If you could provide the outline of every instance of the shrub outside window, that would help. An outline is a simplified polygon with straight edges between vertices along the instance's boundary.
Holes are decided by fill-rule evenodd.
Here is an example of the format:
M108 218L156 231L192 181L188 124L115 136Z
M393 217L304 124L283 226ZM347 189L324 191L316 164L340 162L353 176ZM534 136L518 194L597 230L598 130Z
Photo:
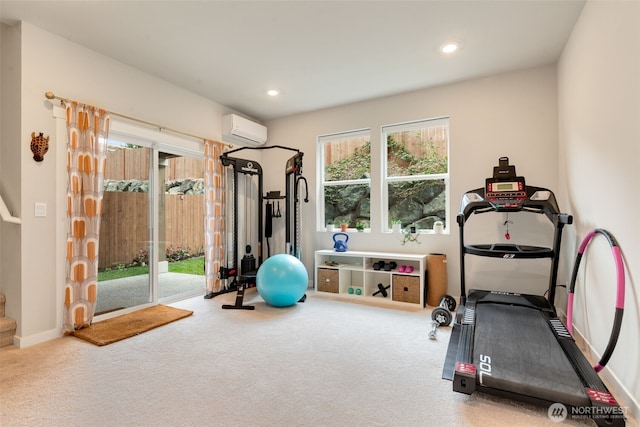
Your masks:
M433 230L435 221L441 221L445 231L447 227L448 209L447 199L449 182L448 152L449 148L449 118L440 118L406 123L382 126L382 139L386 154L383 158L383 206L386 206L386 216L383 220L389 230L394 222L400 222L403 227L415 226L418 231Z
M319 218L322 230L327 224L333 224L338 227L342 224L348 224L348 228L354 229L358 226L368 228L370 223L371 187L370 173L371 167L371 154L370 131L367 129L334 134L318 136L318 158L322 163L318 169L320 173L321 190L319 196L319 205L324 207L323 218Z

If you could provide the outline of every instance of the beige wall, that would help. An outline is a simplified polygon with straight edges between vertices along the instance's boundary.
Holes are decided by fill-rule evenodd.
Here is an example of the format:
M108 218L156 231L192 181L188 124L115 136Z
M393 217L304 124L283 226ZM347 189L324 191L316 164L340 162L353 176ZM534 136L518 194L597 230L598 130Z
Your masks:
M61 331L62 288L64 284L64 262L66 223L63 203L66 193L65 156L65 134L57 135L51 104L43 95L48 90L60 96L77 100L154 123L219 140L221 116L233 110L186 91L26 23L12 27L2 26L3 89L8 86L16 89L15 96L5 98L3 90L2 166L0 187L15 209L15 215L21 217L23 225L1 224L3 264L0 273L0 283L8 299L6 307L7 315L17 321L16 343L21 347L59 336ZM50 148L43 162L34 163L29 146L30 134L35 131L50 136ZM47 217L34 217L35 202L47 203ZM7 107L5 102L10 99L14 102Z
M349 242L349 249L393 252L446 253L448 259L449 293L459 296L458 230L455 221L462 193L482 186L501 156L507 156L530 184L556 189L558 185L556 79L555 65L498 75L299 115L268 122L270 144L294 146L304 152L304 173L313 192L311 203L302 207L304 214L302 222L305 233L302 245L304 253L303 260L312 272L313 250L333 247L332 233L316 230L316 139L317 135L364 128L371 128L372 164L372 189L380 180L380 141L380 129L382 125L443 116L450 116L450 165L451 181L449 203L451 234L420 236L420 244L410 243L402 246L400 236L383 233L379 218L372 214L372 232L353 235ZM500 278L498 283L491 272L497 265L484 259L468 259L469 277L473 277L472 286L507 290L511 285ZM548 283L548 260L520 263L523 278L521 291L543 292ZM483 242L485 234L494 241L496 229L505 221L502 215L471 220L470 241ZM514 237L532 238L541 244L548 244L551 238L529 230L532 223L539 219L512 216L514 223L510 230ZM268 188L280 186L282 176L278 172L265 178ZM372 191L372 213L381 210L381 195ZM283 159L270 160L264 162L275 165L283 164Z
M0 40L1 46L0 67L0 86L2 92L0 98L0 193L11 214L17 217L21 217L21 182L20 178L21 170L21 134L19 126L10 126L20 122L21 88L20 44L21 40L20 31L0 23ZM19 266L21 258L21 226L0 221L0 289L11 303L6 305L7 316L16 319L15 315L21 304L21 270Z
M638 220L640 209L640 82L640 2L587 2L563 53L558 68L560 189L562 196L574 214L574 225L569 229L566 255L574 256L581 241L588 232L597 227L608 229L617 239L626 261L626 300L623 323L617 347L603 375L618 384L616 397L627 396L623 404L635 409L637 418L640 398L640 347L638 338L640 321L640 292L637 285L640 275L640 226ZM574 324L593 349L593 356L597 361L607 346L614 314L616 274L609 246L604 238L593 238L582 261L576 292Z

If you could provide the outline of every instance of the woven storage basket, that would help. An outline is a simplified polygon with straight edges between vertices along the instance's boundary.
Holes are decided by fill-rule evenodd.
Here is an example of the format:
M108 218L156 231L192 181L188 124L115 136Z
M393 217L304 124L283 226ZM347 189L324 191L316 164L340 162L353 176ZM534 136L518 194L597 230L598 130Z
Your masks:
M326 292L339 293L339 274L338 270L334 269L318 268L318 277L317 290L319 291Z
M411 276L395 274L393 275L392 292L392 299L396 301L420 304L420 278L416 276Z

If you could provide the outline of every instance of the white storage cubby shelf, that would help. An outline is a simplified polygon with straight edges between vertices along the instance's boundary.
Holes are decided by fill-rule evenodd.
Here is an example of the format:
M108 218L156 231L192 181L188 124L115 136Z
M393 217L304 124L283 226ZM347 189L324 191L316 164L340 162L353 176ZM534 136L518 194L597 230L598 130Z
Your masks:
M427 263L427 255L355 251L337 252L333 250L317 250L315 254L315 290L319 293L325 293L329 295L336 295L342 298L368 302L383 303L405 305L409 304L415 307L425 307L425 283ZM414 270L408 273L399 271L400 266L412 266ZM395 268L385 269L382 264L395 263ZM386 298L380 290L380 284L386 292Z

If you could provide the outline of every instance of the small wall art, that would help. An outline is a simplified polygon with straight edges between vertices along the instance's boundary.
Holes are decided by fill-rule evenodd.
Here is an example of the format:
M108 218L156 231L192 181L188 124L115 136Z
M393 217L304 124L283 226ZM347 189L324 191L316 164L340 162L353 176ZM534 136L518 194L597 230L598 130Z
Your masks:
M47 152L49 147L48 143L50 138L50 136L44 137L41 131L37 136L35 132L32 132L31 136L31 140L30 147L33 154L33 159L37 162L41 162L44 160L44 156Z

